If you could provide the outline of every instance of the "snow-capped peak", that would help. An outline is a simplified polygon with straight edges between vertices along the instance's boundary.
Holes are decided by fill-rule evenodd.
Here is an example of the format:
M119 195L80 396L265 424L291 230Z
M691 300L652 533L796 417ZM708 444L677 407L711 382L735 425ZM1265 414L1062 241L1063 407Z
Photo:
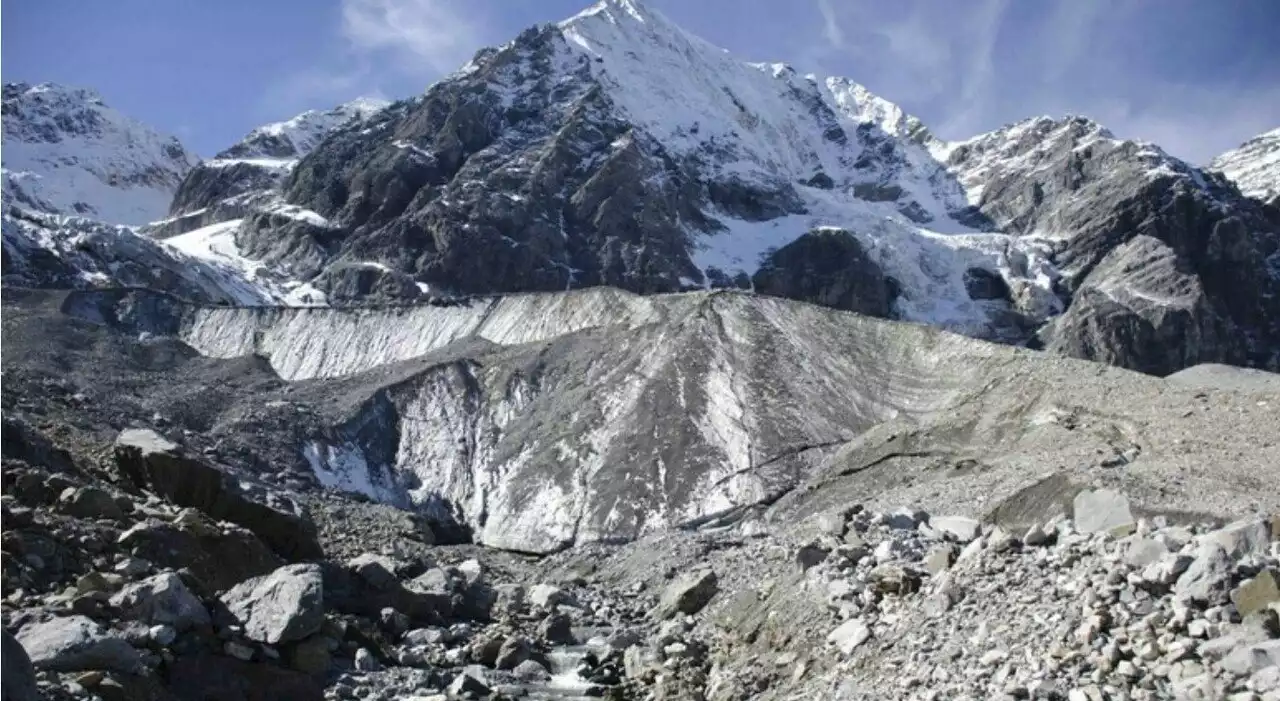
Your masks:
M1236 148L1222 154L1212 161L1209 168L1220 172L1235 183L1243 194L1265 201L1280 201L1280 127L1253 137Z
M37 210L83 216L118 224L140 224L163 216L178 185L197 160L176 138L159 132L109 107L95 91L52 84L5 83L3 90L4 142L3 146L4 198Z
M284 121L267 124L254 129L240 142L215 156L215 160L272 159L296 160L308 154L329 132L353 119L364 119L386 107L390 102L376 98L362 97L328 110L310 110Z

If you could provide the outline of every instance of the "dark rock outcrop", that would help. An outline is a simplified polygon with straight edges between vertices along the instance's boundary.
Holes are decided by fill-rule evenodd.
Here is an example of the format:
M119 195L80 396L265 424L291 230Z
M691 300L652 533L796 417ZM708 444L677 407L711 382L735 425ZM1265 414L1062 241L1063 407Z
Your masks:
M0 676L0 697L5 701L38 701L34 668L26 650L8 631L0 631L2 637L0 650L3 660L3 670Z
M151 490L176 504L198 509L215 518L227 520L246 527L284 557L296 559L318 557L321 553L313 525L299 506L281 495L264 489L258 489L212 465L184 454L180 448L151 431L130 429L123 432L116 441L115 452L117 464L134 486Z
M893 301L893 286L878 265L868 258L860 242L848 231L836 229L822 229L810 232L770 254L753 277L754 289L760 293L800 300L883 318L890 317Z

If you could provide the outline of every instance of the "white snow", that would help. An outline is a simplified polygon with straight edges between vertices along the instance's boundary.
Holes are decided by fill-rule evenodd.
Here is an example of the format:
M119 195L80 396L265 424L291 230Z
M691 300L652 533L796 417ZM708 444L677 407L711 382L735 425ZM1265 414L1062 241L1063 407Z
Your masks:
M50 84L34 85L6 85L3 150L4 189L5 201L26 200L28 204L55 213L84 216L116 224L141 225L164 217L179 183L197 161L174 137L165 135L107 106L95 92Z
M303 447L303 454L321 484L329 488L362 494L380 502L400 506L408 506L400 493L393 488L394 482L386 465L371 466L359 446L347 444L338 446L328 445L318 441L310 441Z
M277 303L289 306L324 306L328 301L323 293L309 284L290 279L287 275L241 253L235 241L235 233L244 220L234 219L204 227L157 242L186 256L211 263L233 271L249 283L262 290L263 294ZM306 217L307 210L294 207L289 213L279 212L285 216Z
M1243 194L1266 201L1271 198L1280 198L1280 127L1253 137L1237 148L1226 152L1214 159L1209 168L1220 172L1237 185Z
M284 121L267 124L252 130L235 149L236 156L225 156L222 160L251 162L266 167L292 167L296 160L308 154L333 130L353 120L364 120L390 105L388 101L372 98L360 98L326 111L311 110ZM261 142L270 142L277 148L282 140L292 152L286 159L267 153Z

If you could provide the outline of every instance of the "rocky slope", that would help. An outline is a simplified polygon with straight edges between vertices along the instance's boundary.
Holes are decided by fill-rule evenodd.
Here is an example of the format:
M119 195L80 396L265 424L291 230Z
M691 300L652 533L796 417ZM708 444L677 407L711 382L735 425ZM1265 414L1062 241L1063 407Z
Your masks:
M331 131L350 122L360 122L389 104L375 99L361 98L326 111L308 111L285 121L264 125L253 130L240 141L193 168L182 181L170 201L167 218L146 228L150 235L161 238L183 234L202 227L240 219L258 212L279 213L288 209L279 207L273 192L299 159L311 152Z
M1280 127L1259 135L1245 142L1238 147L1220 155L1210 163L1209 168L1222 173L1236 184L1244 194L1272 204L1280 204Z
M639 296L610 289L514 296L445 305L354 309L204 309L147 291L47 292L8 288L4 297L4 625L35 665L30 678L48 698L189 698L197 688L226 699L475 696L747 699L752 698L1223 698L1236 693L1275 697L1275 528L1261 516L1280 510L1277 402L1249 373L1234 378L1244 389L1217 389L1222 370L1168 380L785 300L729 292ZM1248 518L1225 531L1206 524Z
M4 197L7 205L17 204L40 211L85 217L115 224L140 225L163 217L180 182L198 160L173 137L164 135L109 107L95 92L52 84L5 83L3 90L4 142Z

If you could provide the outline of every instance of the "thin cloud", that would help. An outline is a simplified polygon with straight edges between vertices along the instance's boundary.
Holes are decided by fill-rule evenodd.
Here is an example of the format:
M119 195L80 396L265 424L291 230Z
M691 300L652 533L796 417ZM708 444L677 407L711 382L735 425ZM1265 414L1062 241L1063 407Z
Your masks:
M829 0L817 0L817 6L823 19L823 37L830 46L838 49L844 47L844 34L840 26L839 19Z
M326 108L359 97L401 97L410 92L423 89L433 81L459 68L484 44L484 16L471 9L464 16L460 0L340 0L339 24L334 28L336 43L328 64L285 76L260 101L260 111L267 119L282 119L307 109Z
M398 67L405 71L421 71L424 65L437 74L450 72L460 66L481 45L481 33L476 24L456 10L453 4L444 0L341 0L342 34L356 53L390 52L398 61Z

